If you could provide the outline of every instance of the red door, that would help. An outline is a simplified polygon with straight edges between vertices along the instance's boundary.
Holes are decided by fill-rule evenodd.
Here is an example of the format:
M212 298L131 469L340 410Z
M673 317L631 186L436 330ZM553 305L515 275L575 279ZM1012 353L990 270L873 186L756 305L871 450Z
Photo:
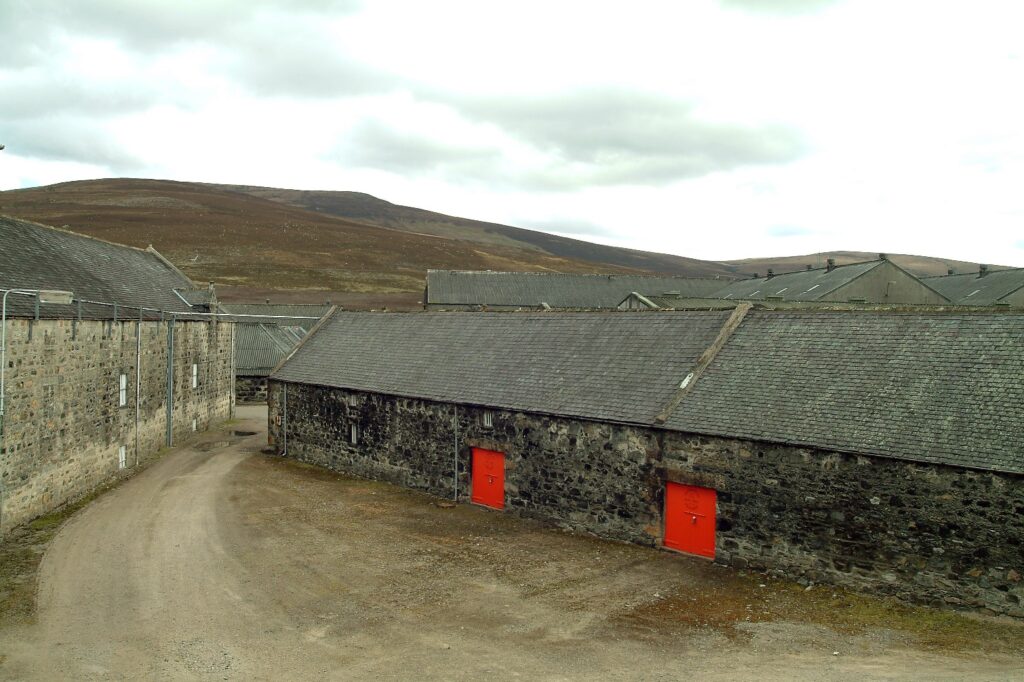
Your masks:
M665 521L664 546L691 554L714 558L715 551L716 493L713 489L668 482L666 488L664 517Z
M504 509L504 457L503 453L473 447L472 452L472 477L471 502L497 509Z

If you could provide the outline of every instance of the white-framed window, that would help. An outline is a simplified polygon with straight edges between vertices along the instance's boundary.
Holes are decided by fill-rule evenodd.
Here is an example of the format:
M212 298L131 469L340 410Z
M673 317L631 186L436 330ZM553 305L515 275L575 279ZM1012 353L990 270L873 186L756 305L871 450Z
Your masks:
M193 389L198 387L198 363L193 363L191 367L191 383Z
M359 430L358 425L354 422L350 424L350 444L354 445L358 444Z
M485 410L482 414L482 425L486 428L493 428L493 412L489 410Z
M122 407L127 406L127 376L124 372L119 375L119 384L118 405Z
M126 466L126 446L120 445L118 452L118 465L119 469L124 469Z

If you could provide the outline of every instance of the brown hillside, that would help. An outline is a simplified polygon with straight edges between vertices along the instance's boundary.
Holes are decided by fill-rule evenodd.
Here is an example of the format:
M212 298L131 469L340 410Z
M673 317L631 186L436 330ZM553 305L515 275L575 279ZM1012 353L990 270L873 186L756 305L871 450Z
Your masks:
M143 247L151 243L196 281L217 280L225 296L233 300L275 298L320 302L329 296L333 302L355 305L412 306L422 292L425 270L435 268L578 272L654 272L687 276L743 277L772 268L778 273L824 264L828 256L842 263L874 259L875 253L837 252L788 257L715 262L606 246L509 226L466 219L394 204L359 192L309 191L140 179L109 179L72 182L0 193L0 211L114 241ZM959 261L893 254L891 260L918 274L944 274L949 267L967 273L977 265ZM402 294L385 300L377 294ZM276 289L293 291L271 296Z
M417 292L422 290L427 268L442 268L584 272L634 272L638 269L560 257L523 245L487 244L366 224L261 198L215 185L152 180L117 179L73 182L37 188L0 192L0 211L124 244L144 247L151 243L196 281L212 280L222 284L279 289L305 288L354 292Z
M608 266L633 270L694 277L732 276L730 268L717 263L678 256L603 245L527 229L451 216L417 208L393 204L364 193L344 191L308 191L246 186L226 186L240 192L343 218L418 234L427 234L477 243L487 248L504 247L528 250L572 261L578 261L602 265L598 271L612 271Z

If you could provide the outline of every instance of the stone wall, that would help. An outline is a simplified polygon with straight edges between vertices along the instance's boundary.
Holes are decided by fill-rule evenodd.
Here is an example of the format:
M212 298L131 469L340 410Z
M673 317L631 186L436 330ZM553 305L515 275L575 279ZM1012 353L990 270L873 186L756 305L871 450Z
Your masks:
M0 457L0 536L19 524L46 513L147 462L167 443L168 350L170 322L42 320L7 320L4 433ZM178 442L231 416L233 409L232 356L232 324L178 320L174 325L172 440ZM125 405L120 405L120 374L126 375ZM193 363L196 367L196 388L192 387ZM120 461L120 448L124 446L124 468Z
M716 562L772 572L805 582L830 582L919 602L964 606L1024 617L1024 477L974 471L880 458L491 409L493 427L482 426L485 409L271 381L268 399L271 439L280 454L342 472L387 481L450 499L469 500L471 447L476 446L506 453L505 505L508 512L544 519L567 529L650 546L661 545L665 484L671 481L713 488L718 492ZM351 425L356 424L357 444L351 444Z
M246 404L265 404L267 401L267 377L251 376L236 376L235 383L236 402Z

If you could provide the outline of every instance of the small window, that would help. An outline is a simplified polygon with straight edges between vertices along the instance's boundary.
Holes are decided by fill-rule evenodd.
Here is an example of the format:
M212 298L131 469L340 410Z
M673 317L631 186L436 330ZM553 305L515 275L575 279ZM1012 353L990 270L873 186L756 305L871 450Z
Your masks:
M192 430L193 432L197 431L197 419L194 418L192 421Z
M123 373L119 375L119 393L118 404L122 407L127 405L127 375Z
M352 445L358 444L359 429L357 423L350 423L350 441Z
M493 412L489 410L483 412L482 417L482 423L485 428L493 428Z
M124 469L126 466L126 446L123 445L119 447L118 454L118 463L119 469Z
M192 365L192 377L191 382L192 388L198 388L198 366L195 362Z

